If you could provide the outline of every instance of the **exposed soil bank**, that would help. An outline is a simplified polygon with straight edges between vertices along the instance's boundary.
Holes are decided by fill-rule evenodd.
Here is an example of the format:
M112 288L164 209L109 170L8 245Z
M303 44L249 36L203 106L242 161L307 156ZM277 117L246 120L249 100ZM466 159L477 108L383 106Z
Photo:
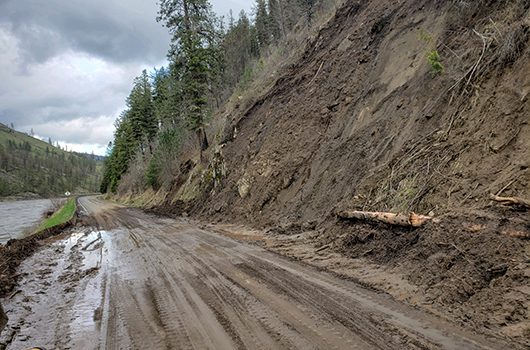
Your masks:
M301 235L321 252L336 252L352 261L359 258L401 274L434 311L482 331L507 337L527 346L530 332L530 279L529 251L530 219L527 212L499 211L489 203L489 193L530 198L530 74L530 3L526 1L360 1L347 0L334 17L307 45L298 62L288 68L274 86L248 109L229 111L223 141L208 165L200 164L182 171L164 203L157 208L163 213L178 215L185 213L207 222L239 223L259 228L270 228L277 234ZM443 222L416 230L397 229L374 225L338 222L334 214L337 210L355 210L432 213ZM433 75L426 56L436 50L445 68L441 74ZM307 241L293 239L293 250Z

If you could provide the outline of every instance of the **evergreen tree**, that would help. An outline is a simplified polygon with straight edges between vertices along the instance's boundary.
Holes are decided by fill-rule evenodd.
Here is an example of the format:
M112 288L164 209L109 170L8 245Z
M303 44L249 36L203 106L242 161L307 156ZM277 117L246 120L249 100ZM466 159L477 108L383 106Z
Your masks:
M269 0L268 4L269 14L269 29L273 39L276 42L280 40L286 33L284 22L285 23L283 12L284 14L283 7L283 0Z
M158 124L155 115L151 85L149 77L145 69L142 74L134 80L133 88L127 100L128 114L134 139L137 141L143 151L155 137L158 129Z
M172 124L172 118L169 101L170 97L170 76L168 72L164 66L158 70L155 69L153 76L153 102L156 119L159 124L163 127L166 127Z
M208 0L161 0L158 20L164 22L172 36L169 57L172 62L180 66L182 70L182 80L186 117L189 128L196 133L202 158L202 153L208 146L205 130L208 114L208 100L209 90L213 83L218 72L218 54L216 44L217 39L215 29L215 21Z
M270 44L270 19L265 0L256 0L256 5L255 12L256 10L255 23L255 27L257 38L258 44L260 49L264 49L266 47Z

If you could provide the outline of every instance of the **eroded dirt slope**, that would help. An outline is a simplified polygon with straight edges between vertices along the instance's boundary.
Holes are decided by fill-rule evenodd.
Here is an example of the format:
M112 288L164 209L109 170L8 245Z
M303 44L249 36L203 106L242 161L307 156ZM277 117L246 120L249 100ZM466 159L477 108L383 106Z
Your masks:
M223 217L248 218L263 223L323 221L338 207L442 213L456 209L481 207L488 203L488 194L502 191L507 195L530 196L528 163L530 158L530 101L530 69L528 41L530 20L529 3L522 1L482 2L477 11L459 16L467 7L458 7L452 1L440 2L410 0L390 2L384 1L348 2L308 46L301 60L282 77L268 95L248 110L235 112L227 132L223 153L228 175L200 206L201 212L211 214L219 211ZM433 49L439 52L445 70L433 78L426 57ZM504 43L514 39L512 51Z
M270 91L248 110L236 110L229 117L223 144L214 161L226 170L226 176L210 183L204 192L188 203L173 202L184 198L172 195L160 210L180 213L187 211L210 221L239 222L260 227L273 227L275 233L300 234L313 232L311 243L353 258L361 257L383 266L389 266L420 290L440 313L486 332L500 333L527 343L530 326L530 249L528 241L516 237L530 234L529 212L496 209L489 201L489 193L530 197L530 73L530 4L526 1L422 1L418 0L372 1L346 1L333 18L308 45L299 62L290 67ZM384 226L354 225L338 222L333 214L339 209L354 209L405 212L411 211L443 217L442 224L415 231L390 229ZM436 51L444 68L440 74L433 75L427 56ZM175 194L190 183L184 178L176 182Z

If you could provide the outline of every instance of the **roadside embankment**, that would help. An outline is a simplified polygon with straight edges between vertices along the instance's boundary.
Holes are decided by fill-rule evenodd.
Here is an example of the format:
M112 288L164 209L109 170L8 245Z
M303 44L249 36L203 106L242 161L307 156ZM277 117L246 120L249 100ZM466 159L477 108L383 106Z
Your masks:
M58 211L48 218L44 220L34 234L22 239L15 239L8 241L5 246L0 246L0 297L3 297L10 293L16 284L17 278L16 270L20 263L33 254L41 245L41 241L58 234L69 227L75 224L77 217L77 202L76 198L70 198Z

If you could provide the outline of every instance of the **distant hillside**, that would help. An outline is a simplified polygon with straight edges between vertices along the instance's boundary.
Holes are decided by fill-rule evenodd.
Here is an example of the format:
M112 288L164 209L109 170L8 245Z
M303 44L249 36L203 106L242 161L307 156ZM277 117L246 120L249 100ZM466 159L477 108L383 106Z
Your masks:
M106 158L107 157L98 155L86 153L72 152L74 154L78 156L86 158L97 161L97 162L101 162L105 161Z
M95 192L99 186L102 164L98 157L91 158L91 156L66 152L54 146L23 133L15 131L0 123L0 197L30 192L43 196L49 196L61 194L67 191L74 192Z

